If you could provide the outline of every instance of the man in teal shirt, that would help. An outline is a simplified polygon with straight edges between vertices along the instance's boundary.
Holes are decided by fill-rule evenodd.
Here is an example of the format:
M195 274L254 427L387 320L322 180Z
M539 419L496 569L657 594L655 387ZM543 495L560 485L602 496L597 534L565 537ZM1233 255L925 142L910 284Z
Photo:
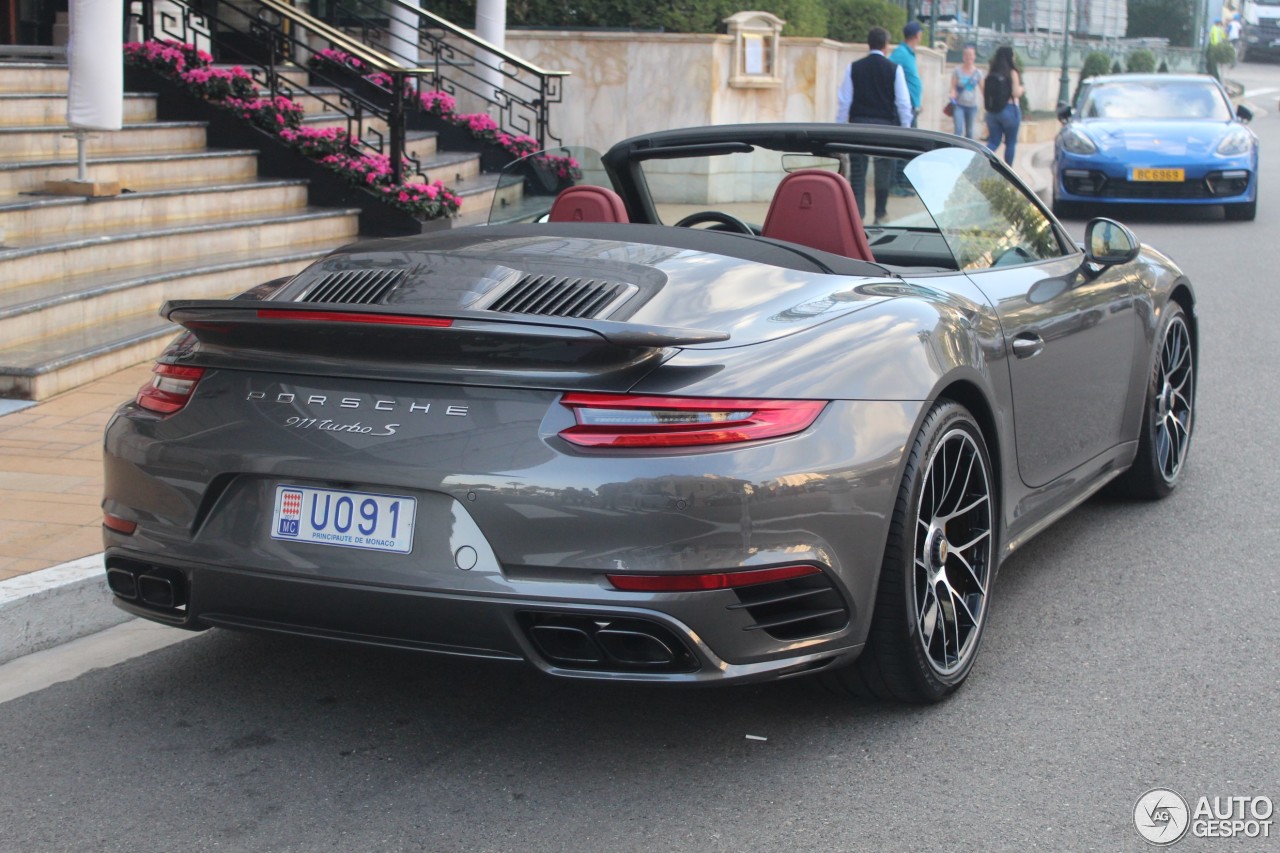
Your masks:
M917 123L916 119L921 110L922 84L918 70L915 49L921 40L922 28L918 21L910 20L903 28L903 38L888 58L903 69L914 114L912 124L914 128Z
M921 40L922 32L921 24L915 20L910 20L904 26L902 32L903 38L888 58L903 69L911 102L912 112L911 128L918 125L918 116L921 110L922 84L917 65L915 50ZM906 162L899 159L896 163L896 174L894 184L891 191L893 195L906 196L913 194L910 185L903 174Z

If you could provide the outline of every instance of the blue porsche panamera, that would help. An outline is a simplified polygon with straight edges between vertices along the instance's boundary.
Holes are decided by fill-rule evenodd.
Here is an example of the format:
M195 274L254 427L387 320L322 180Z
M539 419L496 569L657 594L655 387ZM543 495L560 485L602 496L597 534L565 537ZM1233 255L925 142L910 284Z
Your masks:
M1053 205L1058 216L1095 215L1099 204L1223 205L1228 220L1254 220L1257 202L1258 141L1246 124L1253 116L1245 106L1233 108L1226 91L1216 79L1205 75L1125 74L1089 78L1081 88L1074 106L1062 105L1057 115L1064 124L1055 142Z

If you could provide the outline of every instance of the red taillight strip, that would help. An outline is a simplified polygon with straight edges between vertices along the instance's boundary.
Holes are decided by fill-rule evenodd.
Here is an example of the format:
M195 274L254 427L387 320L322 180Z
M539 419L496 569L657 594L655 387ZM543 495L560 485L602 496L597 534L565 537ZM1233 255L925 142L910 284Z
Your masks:
M178 411L186 405L204 373L204 368L157 363L153 368L153 379L139 389L135 402L142 408L162 414L170 414Z
M607 579L617 590L639 592L678 592L726 589L794 579L821 573L821 569L812 565L796 565L774 568L742 571L693 574L650 575L608 574Z
M112 515L108 513L104 513L103 522L103 526L114 531L127 535L131 535L137 530L137 523Z
M725 444L781 437L802 431L813 423L826 405L826 401L693 398L583 393L569 393L562 396L561 403L574 411L577 425L560 432L562 438L579 446L623 448L700 446ZM671 416L669 422L663 422L664 413ZM695 420L699 414L707 417L702 421Z
M301 310L259 309L256 315L261 319L267 319L393 325L444 328L451 327L453 320L446 318L411 315L385 314L350 312L333 312Z

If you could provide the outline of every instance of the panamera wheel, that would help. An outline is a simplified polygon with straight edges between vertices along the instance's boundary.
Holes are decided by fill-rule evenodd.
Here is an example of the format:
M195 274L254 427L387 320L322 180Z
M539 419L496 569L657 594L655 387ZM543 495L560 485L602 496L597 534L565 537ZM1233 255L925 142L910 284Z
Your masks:
M912 702L935 702L945 697L964 681L975 659L986 620L995 563L996 498L989 452L978 425L966 408L954 402L939 401L929 413L912 447L895 507L867 647L852 667L830 673L832 685L853 693Z
M1122 495L1151 499L1163 498L1172 492L1181 478L1189 452L1194 423L1196 373L1195 368L1196 350L1184 310L1175 302L1170 302L1165 309L1166 317L1147 393L1137 455L1131 468L1116 481L1116 491Z

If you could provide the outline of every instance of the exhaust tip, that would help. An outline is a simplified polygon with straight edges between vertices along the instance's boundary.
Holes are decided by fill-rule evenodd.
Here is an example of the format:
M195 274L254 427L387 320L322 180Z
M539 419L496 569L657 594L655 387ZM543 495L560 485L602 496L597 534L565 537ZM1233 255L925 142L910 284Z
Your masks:
M540 612L523 612L518 616L535 648L549 662L562 668L620 672L681 673L697 671L699 665L696 657L671 629L650 620L595 614Z
M137 576L132 572L125 569L112 567L107 569L107 580L108 586L114 594L124 599L133 600L138 597L138 589Z
M174 581L167 577L150 573L139 576L137 580L138 596L144 603L166 609L172 609L178 605L179 595Z

